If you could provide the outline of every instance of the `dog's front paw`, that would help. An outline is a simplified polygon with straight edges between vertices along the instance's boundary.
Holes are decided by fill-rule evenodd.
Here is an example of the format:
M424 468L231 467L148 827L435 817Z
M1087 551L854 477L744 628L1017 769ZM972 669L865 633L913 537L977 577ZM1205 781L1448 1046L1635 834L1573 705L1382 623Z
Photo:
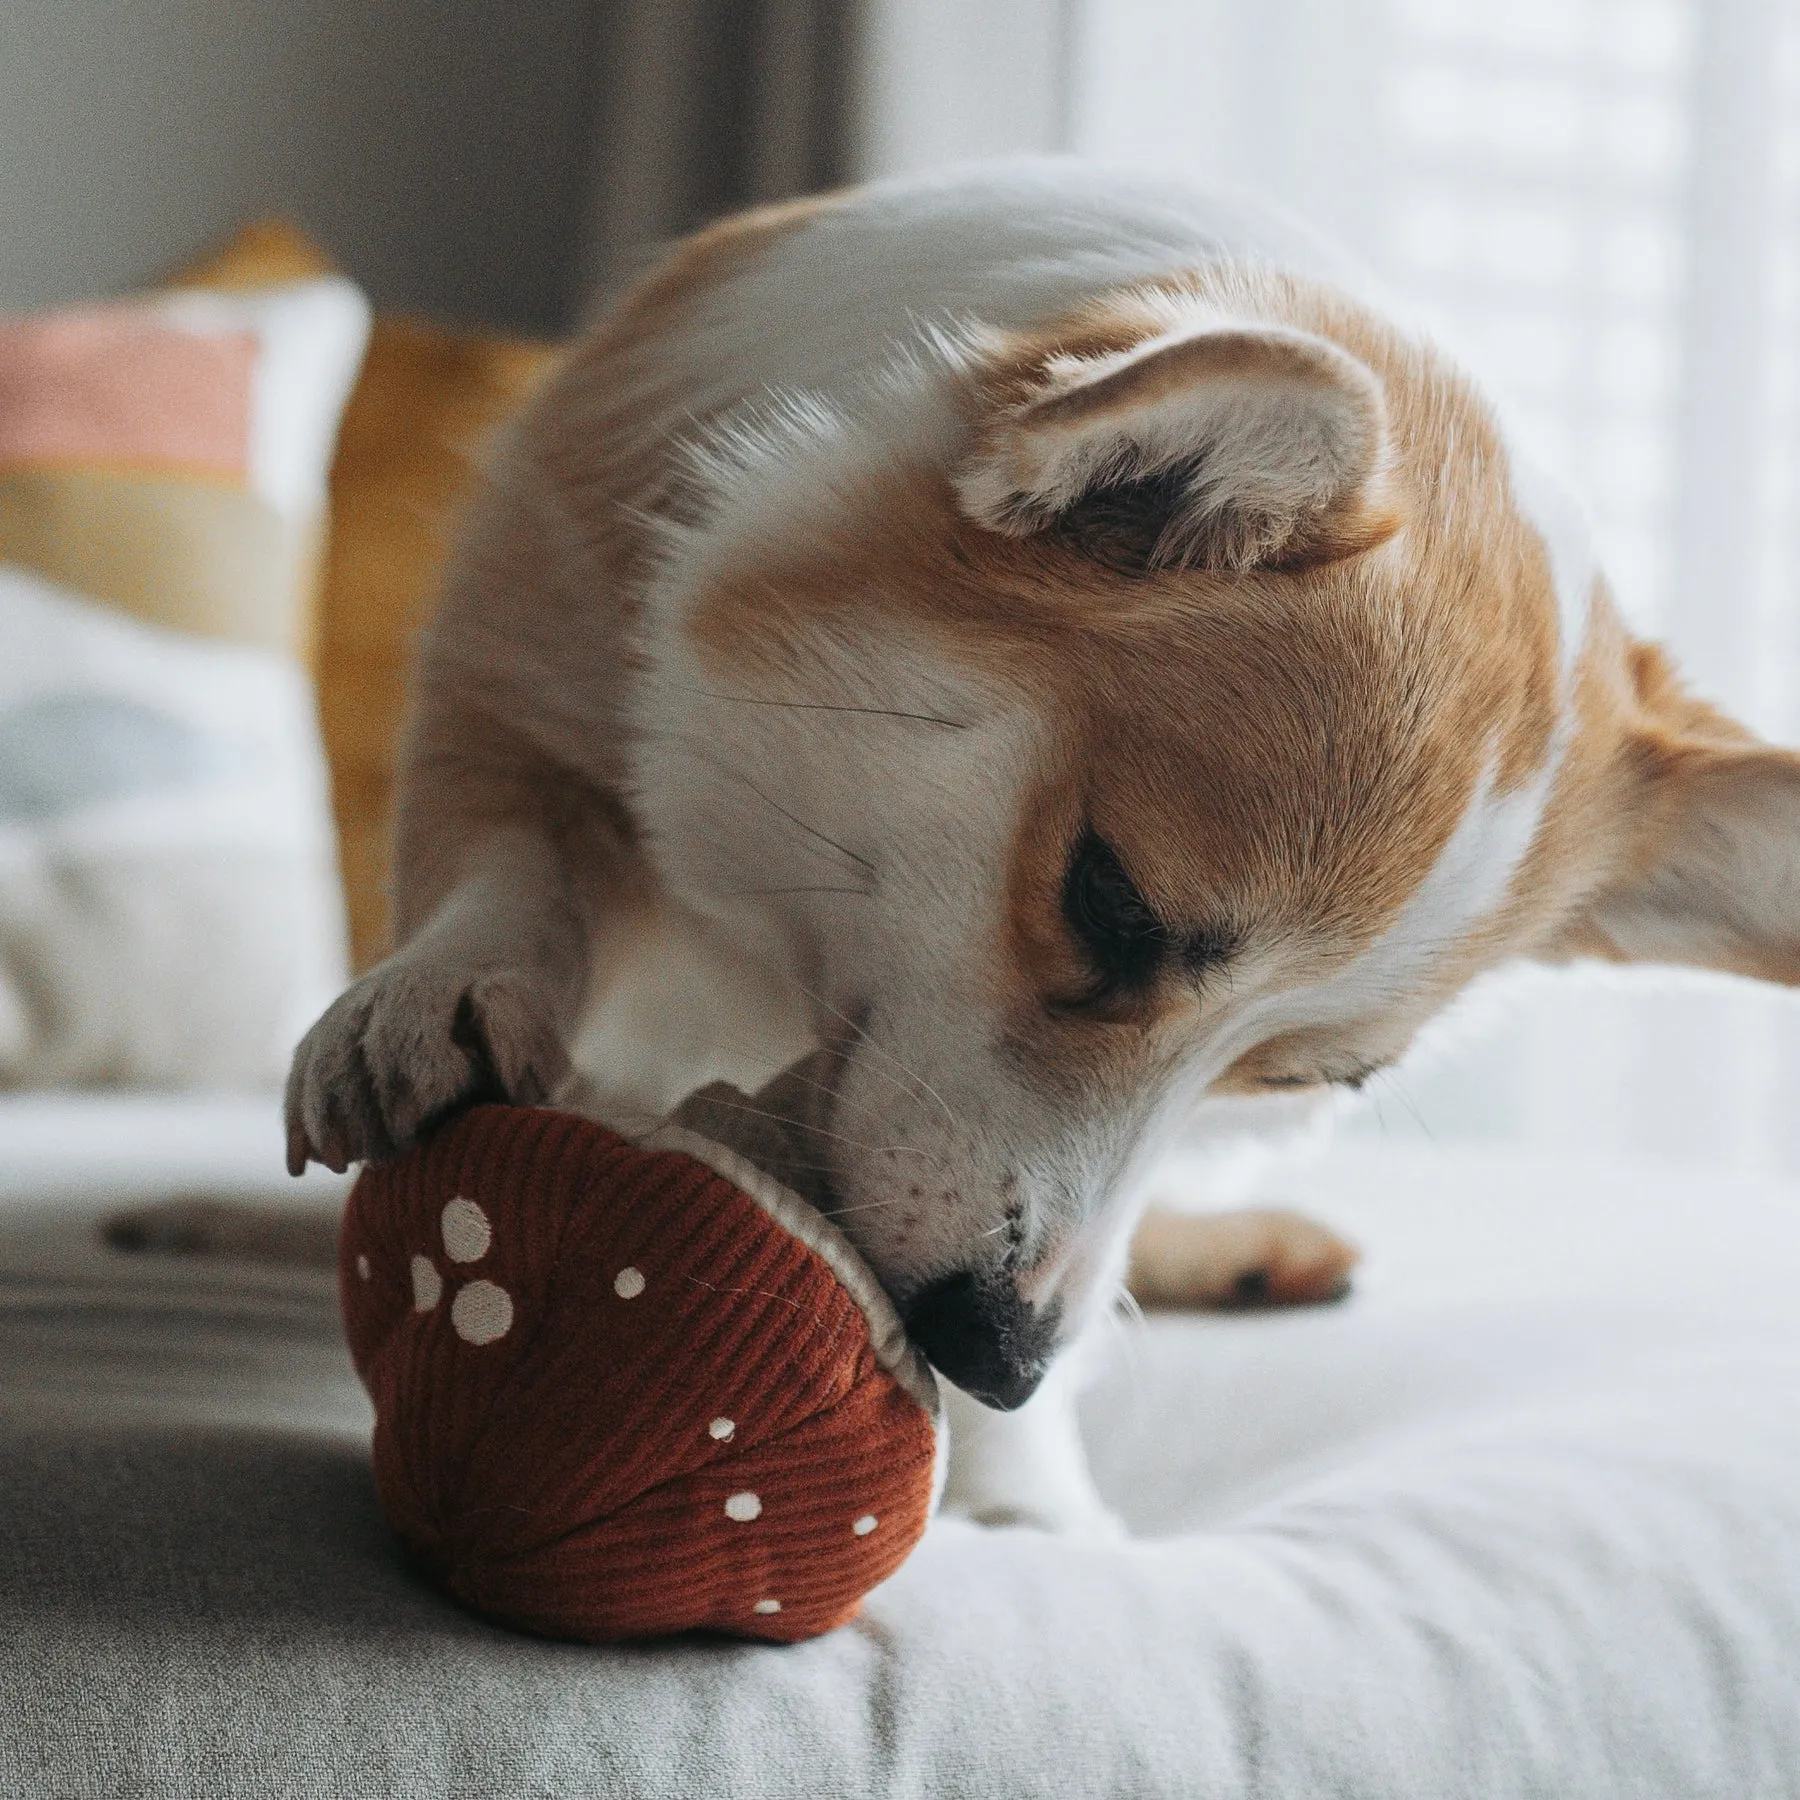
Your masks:
M472 973L401 955L352 985L315 1024L296 1052L288 1083L286 1105L288 1168L297 1176L311 1159L341 1173L353 1162L390 1159L408 1146L430 1122L458 1107L487 1099L533 1104L547 1097L569 1072L568 1056L541 985L525 974L503 970Z

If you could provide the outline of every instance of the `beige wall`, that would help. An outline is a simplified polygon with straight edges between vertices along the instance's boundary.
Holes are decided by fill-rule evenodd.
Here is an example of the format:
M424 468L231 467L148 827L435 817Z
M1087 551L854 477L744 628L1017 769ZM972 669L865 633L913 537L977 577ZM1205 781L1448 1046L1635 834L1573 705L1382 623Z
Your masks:
M560 327L574 309L578 243L595 137L596 71L603 56L603 0L0 0L0 309L16 309L130 286L259 210L284 209L322 237L384 305L538 331Z

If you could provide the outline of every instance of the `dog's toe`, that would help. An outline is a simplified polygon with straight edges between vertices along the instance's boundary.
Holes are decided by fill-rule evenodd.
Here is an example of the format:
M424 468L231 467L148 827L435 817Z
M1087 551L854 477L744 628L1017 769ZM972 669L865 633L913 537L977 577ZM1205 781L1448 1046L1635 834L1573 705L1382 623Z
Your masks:
M501 1099L534 1105L552 1092L568 1072L568 1062L545 995L529 977L506 971L473 971L400 957L381 966L349 989L316 1023L296 1052L287 1095L287 1166L296 1174L312 1159L341 1174L356 1162L388 1160L403 1151L434 1121L474 1101Z

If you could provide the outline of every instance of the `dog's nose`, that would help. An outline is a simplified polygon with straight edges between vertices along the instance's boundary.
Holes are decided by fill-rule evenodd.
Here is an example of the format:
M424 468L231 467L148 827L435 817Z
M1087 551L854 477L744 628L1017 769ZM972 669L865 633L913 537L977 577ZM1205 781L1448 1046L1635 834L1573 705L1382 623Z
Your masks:
M1059 1302L1040 1312L1027 1305L1009 1280L965 1270L935 1280L908 1303L904 1316L908 1331L931 1362L947 1379L986 1405L1006 1412L1024 1405L1039 1384L1049 1364L1061 1311Z

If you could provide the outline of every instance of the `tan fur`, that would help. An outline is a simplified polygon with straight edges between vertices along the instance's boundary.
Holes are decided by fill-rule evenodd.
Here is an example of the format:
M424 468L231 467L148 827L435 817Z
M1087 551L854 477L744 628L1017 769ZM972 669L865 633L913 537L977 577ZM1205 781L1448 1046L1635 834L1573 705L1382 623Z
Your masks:
M1396 449L1387 492L1405 527L1371 553L1321 566L1216 575L1190 569L1123 583L1052 541L1001 536L961 519L941 471L922 469L895 477L887 504L799 547L774 546L707 596L693 623L721 670L793 687L795 648L851 605L876 607L1028 696L1057 725L1065 759L1048 771L1014 849L1012 932L993 969L1039 1065L1076 1074L1106 1051L1091 1016L1058 1019L1053 1003L1079 989L1082 974L1055 905L1068 846L1083 815L1111 842L1164 917L1280 938L1301 981L1375 937L1419 881L1451 833L1491 746L1504 794L1541 768L1553 731L1555 602L1542 547L1508 501L1504 459L1482 404L1458 374L1334 295L1282 278L1226 270L1188 276L1181 289L1239 314L1277 318L1339 342L1384 378ZM1480 966L1525 946L1588 884L1595 849L1556 821L1503 917L1414 1004L1414 1023ZM1130 343L1156 322L1131 300L1034 335L1025 357L1092 355ZM1405 1040L1336 1047L1339 1064L1390 1060ZM1117 1023L1134 1039L1151 1020L1141 1006ZM1169 990L1153 1004L1187 1010L1193 996ZM1018 392L1017 372L995 377L1000 393ZM1596 738L1613 723L1595 709Z
M1128 1281L1132 1296L1145 1308L1172 1308L1318 1304L1344 1295L1360 1253L1328 1230L1292 1212L1276 1209L1248 1209L1219 1215L1186 1216L1154 1211L1143 1220L1133 1242Z
M439 806L452 809L445 823L465 829L483 809L504 817L523 782L547 781L580 810L578 782L604 814L615 874L600 885L623 884L622 903L633 910L638 899L616 742L584 742L583 767L568 769L564 727L596 717L616 720L617 692L558 694L560 654L570 632L603 634L597 665L623 672L648 538L643 519L668 498L671 447L663 436L670 399L665 383L645 369L646 352L679 331L696 297L830 203L816 199L769 206L726 221L681 245L629 292L495 453L487 489L469 518L414 693L414 713L404 757L398 936L414 930L457 878L436 820ZM479 766L492 766L495 806L449 797Z
M1333 288L1221 261L1180 269L1021 331L980 333L955 398L965 453L1050 389L1068 363L1127 352L1188 311L1309 333L1369 373L1381 396L1382 444L1348 494L1270 552L1124 578L1048 531L1012 536L963 516L951 465L897 445L857 503L745 523L685 615L710 680L752 704L822 705L837 693L831 647L849 639L920 644L969 686L1040 721L1044 743L1004 857L1004 918L975 981L1002 1019L1003 1053L1042 1086L1088 1096L1125 1092L1145 1067L1172 1060L1212 1012L1327 980L1382 938L1437 863L1485 778L1501 801L1554 774L1539 826L1500 902L1364 1015L1274 1031L1241 1052L1214 1090L1240 1093L1347 1078L1397 1057L1419 1023L1474 974L1510 955L1628 954L1647 941L1716 965L1795 978L1800 946L1770 908L1685 939L1647 924L1681 905L1642 897L1686 854L1680 894L1704 886L1699 809L1794 779L1793 758L1745 746L1735 727L1684 697L1654 653L1632 643L1603 593L1565 693L1550 558L1511 490L1509 454L1481 396L1438 354ZM560 1048L581 1006L608 988L664 908L627 773L625 714L644 584L655 568L656 520L688 518L693 502L675 444L745 397L714 368L713 313L738 279L838 200L730 221L683 246L598 328L498 454L421 666L401 817L399 928L417 947L389 983L354 991L320 1042L405 1062L404 1077L358 1078L354 1059L297 1064L292 1153L332 1161L391 1148L469 1090L468 1061L500 1092L549 1092L565 1073ZM1230 938L1240 990L1171 978L1127 999L1095 1004L1058 904L1070 846L1085 824L1103 834L1163 918ZM471 989L467 962L516 946ZM488 908L479 954L457 921ZM1177 358L1144 380L1194 376Z

